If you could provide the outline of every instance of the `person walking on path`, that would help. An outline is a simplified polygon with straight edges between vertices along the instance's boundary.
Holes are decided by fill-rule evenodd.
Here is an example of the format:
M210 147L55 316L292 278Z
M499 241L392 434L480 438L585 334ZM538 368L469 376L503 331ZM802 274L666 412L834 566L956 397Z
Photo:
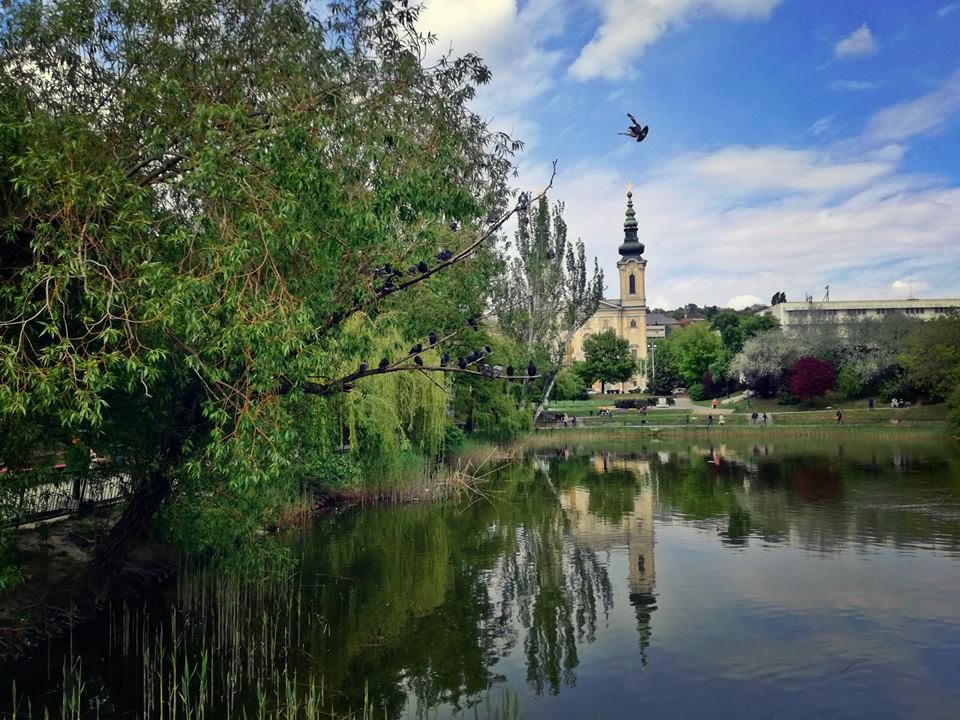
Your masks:
M758 420L758 412L754 411L751 416L751 424L756 425Z
M711 402L711 408L713 409L717 409L718 405L718 401L715 397Z
M766 412L765 411L762 415L762 422L765 427L767 425L768 417Z
M838 425L842 424L842 420L843 416L841 409L838 408L836 412L836 422Z
M713 416L712 414L709 414L707 423L708 427L712 426L714 421Z
M868 410L873 410L874 408L874 398L871 394L871 396L868 396L867 400Z
M722 414L720 414L718 420L718 424L721 426L725 425L725 416Z

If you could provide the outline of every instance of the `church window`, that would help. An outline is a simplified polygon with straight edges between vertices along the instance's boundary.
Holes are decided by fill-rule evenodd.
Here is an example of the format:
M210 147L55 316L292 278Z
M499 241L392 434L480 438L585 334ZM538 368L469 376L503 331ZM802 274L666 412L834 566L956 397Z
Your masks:
M630 274L629 279L629 294L636 294L636 285L635 276L632 274Z
M609 327L609 323L608 319L604 319L602 322L602 327L606 329L607 328Z
M635 329L637 328L637 324L636 320L631 320L630 323L630 327L631 329Z
M630 347L630 350L633 358L636 359L638 354L638 349L636 345Z

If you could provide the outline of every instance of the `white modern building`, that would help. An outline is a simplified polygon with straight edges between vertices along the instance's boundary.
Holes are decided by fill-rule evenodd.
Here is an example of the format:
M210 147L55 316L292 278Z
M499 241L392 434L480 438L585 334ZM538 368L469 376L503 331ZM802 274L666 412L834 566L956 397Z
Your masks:
M867 318L878 319L884 316L900 313L910 317L927 320L956 311L960 311L960 299L908 299L904 300L857 300L809 302L785 302L774 305L759 312L763 315L773 315L785 330L798 325L845 325Z

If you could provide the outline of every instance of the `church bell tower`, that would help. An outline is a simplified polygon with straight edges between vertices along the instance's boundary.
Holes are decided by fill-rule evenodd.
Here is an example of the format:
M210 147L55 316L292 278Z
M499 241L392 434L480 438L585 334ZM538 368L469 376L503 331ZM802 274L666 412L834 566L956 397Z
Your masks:
M646 261L642 256L645 246L637 240L638 228L632 198L632 190L627 192L627 206L624 224L624 241L619 247L619 253L621 257L617 264L620 278L620 304L626 308L640 307L645 309L645 273Z
M617 264L620 282L619 313L620 336L628 340L633 357L639 361L640 372L633 380L631 385L645 389L647 385L646 369L647 347L647 312L645 294L645 270L647 262L642 256L645 246L637 240L638 226L632 200L633 194L628 185L626 214L624 224L624 239L619 248L620 259ZM623 383L620 391L625 391L631 389Z

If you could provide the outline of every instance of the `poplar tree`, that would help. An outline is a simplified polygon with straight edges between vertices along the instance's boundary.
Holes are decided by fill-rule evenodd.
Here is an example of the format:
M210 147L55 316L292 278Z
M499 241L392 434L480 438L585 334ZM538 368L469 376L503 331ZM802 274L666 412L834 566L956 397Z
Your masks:
M535 205L528 205L522 196L518 213L514 247L507 243L504 273L495 284L493 307L501 328L547 366L540 369L543 377L543 394L535 413L534 422L543 413L559 373L566 363L568 349L575 333L598 309L603 290L603 275L595 258L590 272L582 240L570 242L567 236L567 225L563 217L564 204L558 201L551 208L545 194Z

